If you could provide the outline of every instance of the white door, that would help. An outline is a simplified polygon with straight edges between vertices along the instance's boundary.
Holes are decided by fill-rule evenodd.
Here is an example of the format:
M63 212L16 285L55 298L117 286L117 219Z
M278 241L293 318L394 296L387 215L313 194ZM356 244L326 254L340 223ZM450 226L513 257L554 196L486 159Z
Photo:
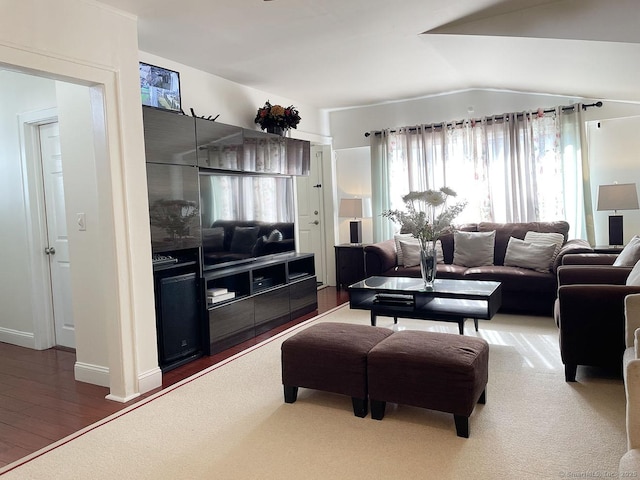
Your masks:
M296 176L297 186L297 195L299 243L300 252L315 253L315 269L318 282L326 284L325 257L325 231L323 207L322 166L323 160L321 147L311 146L311 164L309 176Z
M70 266L63 183L62 160L60 146L59 127L58 122L39 125L40 150L44 193L48 244L43 247L43 254L48 255L49 261L55 336L55 343L60 346L75 348L75 334L72 310Z

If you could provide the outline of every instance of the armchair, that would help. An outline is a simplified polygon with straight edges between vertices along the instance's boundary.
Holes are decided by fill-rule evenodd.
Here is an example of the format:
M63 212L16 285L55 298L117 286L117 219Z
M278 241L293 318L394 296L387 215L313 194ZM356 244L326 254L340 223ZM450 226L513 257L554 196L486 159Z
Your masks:
M625 347L624 298L630 294L640 293L640 285L625 285L632 267L618 267L599 264L597 265L563 265L558 268L558 295L555 306L555 317L558 328L561 357L565 368L565 380L572 383L575 379L578 365L620 368Z
M620 460L619 467L620 478L627 476L632 472L640 472L640 294L632 294L625 297L625 332L624 377L626 400L626 417L627 451Z

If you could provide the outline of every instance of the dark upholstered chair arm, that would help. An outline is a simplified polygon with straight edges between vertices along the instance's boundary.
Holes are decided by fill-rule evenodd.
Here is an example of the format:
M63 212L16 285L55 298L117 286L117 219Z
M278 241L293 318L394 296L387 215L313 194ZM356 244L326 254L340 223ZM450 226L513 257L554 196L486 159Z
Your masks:
M558 288L559 314L557 318L560 330L560 346L563 363L578 365L621 365L622 353L625 347L624 328L624 297L631 293L640 293L640 286L610 285L565 285Z
M597 284L599 287L616 286L624 285L632 267L616 267L604 265L599 266L581 265L563 265L558 268L557 275L559 286L566 285L574 285L578 284L582 285Z
M366 271L367 276L381 275L388 270L394 268L397 262L397 258L395 246L395 241L392 239L377 243L364 246Z
M573 239L568 241L563 245L558 253L554 262L553 269L554 273L556 272L558 267L563 264L563 260L567 255L578 254L588 254L593 252L592 248L586 240L578 239Z
M565 255L562 259L562 265L612 265L617 257L617 254L586 253L573 253Z

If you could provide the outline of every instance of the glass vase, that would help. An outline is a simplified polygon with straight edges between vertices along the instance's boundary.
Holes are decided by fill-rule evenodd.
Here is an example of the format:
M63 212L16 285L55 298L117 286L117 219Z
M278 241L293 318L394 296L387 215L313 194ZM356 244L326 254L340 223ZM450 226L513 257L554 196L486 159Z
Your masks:
M434 246L431 244L425 248L421 248L420 253L420 261L421 273L425 289L433 289L435 279L437 270L436 268L437 264L436 251Z

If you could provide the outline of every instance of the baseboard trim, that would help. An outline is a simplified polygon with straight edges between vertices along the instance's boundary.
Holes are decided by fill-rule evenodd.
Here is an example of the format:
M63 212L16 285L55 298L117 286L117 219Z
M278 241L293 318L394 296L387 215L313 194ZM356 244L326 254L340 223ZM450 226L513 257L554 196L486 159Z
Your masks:
M109 380L109 368L102 366L89 364L81 362L76 362L74 366L74 375L76 380L109 388L110 385Z
M126 403L134 399L139 397L141 395L138 393L125 397L122 397L111 394L108 394L105 398L108 400L115 401L121 403Z
M16 330L0 327L0 342L2 342L18 346L37 350L35 344L35 334L28 332L24 332Z
M148 392L154 389L162 387L162 372L159 367L155 367L155 368L143 373L139 374L138 379L138 389L141 394Z
M109 373L109 368L80 362L76 362L74 367L75 380L110 388ZM145 393L162 386L162 372L158 366L148 371L141 373L138 377L138 392L126 397L121 397L116 395L110 394L106 396L107 399L125 403L137 397L141 394Z

